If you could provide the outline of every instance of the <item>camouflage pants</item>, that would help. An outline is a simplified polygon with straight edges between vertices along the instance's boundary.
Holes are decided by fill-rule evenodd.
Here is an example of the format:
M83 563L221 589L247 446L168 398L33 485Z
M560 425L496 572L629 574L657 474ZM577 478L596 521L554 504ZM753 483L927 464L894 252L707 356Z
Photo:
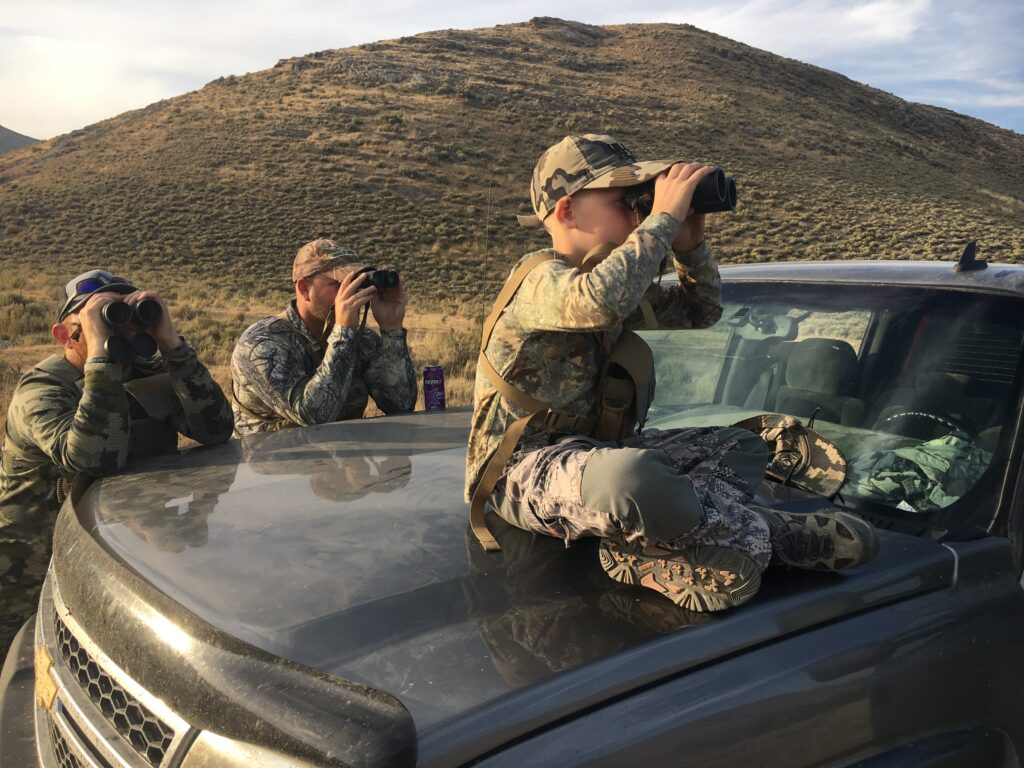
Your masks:
M737 549L766 569L772 553L766 521L746 506L764 475L769 450L761 438L745 430L732 428L692 428L663 431L652 429L613 444L572 435L550 446L522 449L513 456L492 497L493 508L503 519L520 528L561 538L567 543L584 536L618 537L673 549L707 545Z
M40 540L39 547L23 541L13 542L0 541L0 663L4 659L12 641L21 627L37 610L41 587L45 577L49 561L49 548L44 540Z

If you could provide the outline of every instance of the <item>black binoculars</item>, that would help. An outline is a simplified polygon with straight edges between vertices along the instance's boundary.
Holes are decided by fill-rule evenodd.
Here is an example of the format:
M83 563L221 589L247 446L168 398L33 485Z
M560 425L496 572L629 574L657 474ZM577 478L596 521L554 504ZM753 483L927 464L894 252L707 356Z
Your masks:
M370 286L374 286L379 290L398 287L400 279L398 271L393 269L381 269L373 267L365 267L357 273L365 276L359 286L362 289Z
M695 212L700 214L732 211L736 208L737 192L735 180L724 173L720 168L716 168L713 172L701 179L694 192L691 204ZM626 203L642 217L649 216L653 207L655 181L651 180L642 184L627 188L625 198Z
M112 336L107 339L104 345L105 353L116 362L127 362L137 358L149 358L155 355L157 350L157 344L155 340L149 333L140 332L135 334L129 339L119 336Z
M104 305L101 310L102 317L111 327L125 326L134 320L143 325L154 325L162 318L163 310L159 302L152 299L142 299L133 306L121 301L115 301ZM119 336L112 336L106 340L104 348L108 356L117 362L128 362L137 357L146 358L152 357L157 352L157 342L148 332L138 332L129 339Z
M163 310L159 302L152 299L143 299L138 302L133 307L122 301L115 301L104 305L101 310L102 316L107 323L112 326L125 326L133 320L143 325L154 325L161 319Z

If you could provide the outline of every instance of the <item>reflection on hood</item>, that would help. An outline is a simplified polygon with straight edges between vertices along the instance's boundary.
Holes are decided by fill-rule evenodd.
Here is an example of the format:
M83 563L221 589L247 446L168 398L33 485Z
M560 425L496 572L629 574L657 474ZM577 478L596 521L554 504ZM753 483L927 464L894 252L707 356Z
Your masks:
M241 440L243 456L251 470L264 475L309 475L311 488L318 497L331 501L341 502L359 499L370 493L382 493L406 487L411 475L411 461L407 455L391 455L371 454L361 445L310 442L299 430L289 430L284 432L252 435Z
M221 496L229 490L237 475L239 450L236 444L229 443L218 447L218 456L226 452L226 460L212 464L184 461L180 469L166 471L159 482L132 482L130 477L115 478L121 482L104 482L99 489L101 522L120 523L159 550L178 553L189 547L204 547L208 540L207 519L214 511Z
M617 584L602 571L597 556L596 541L580 541L568 549L560 539L528 533L492 516L487 520L502 548L497 552L485 552L467 527L466 543L470 572L482 577L463 581L468 613L476 621L481 635L490 650L493 665L510 688L518 688L541 681L558 672L604 657L635 643L637 634L646 639L710 620L710 615L688 611L647 589ZM632 625L632 632L623 632L623 622Z

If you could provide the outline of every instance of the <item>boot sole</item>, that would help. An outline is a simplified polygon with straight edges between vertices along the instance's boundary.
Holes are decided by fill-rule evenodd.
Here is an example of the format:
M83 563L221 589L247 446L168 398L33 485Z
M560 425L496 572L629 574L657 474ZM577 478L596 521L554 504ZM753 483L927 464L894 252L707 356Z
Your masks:
M751 599L760 588L761 570L752 559L734 550L711 546L698 546L675 551L645 551L640 545L632 545L609 539L602 539L599 549L601 566L611 578L624 584L646 587L668 598L677 605L690 611L709 612L724 610L735 607Z
M836 510L824 512L794 513L764 507L754 509L765 516L772 515L783 523L786 532L776 538L773 524L772 538L773 553L783 564L800 569L832 572L841 571L867 563L877 555L880 545L877 530L869 523L853 514ZM810 560L793 551L795 538L809 532L819 537L828 537L834 543L831 554Z

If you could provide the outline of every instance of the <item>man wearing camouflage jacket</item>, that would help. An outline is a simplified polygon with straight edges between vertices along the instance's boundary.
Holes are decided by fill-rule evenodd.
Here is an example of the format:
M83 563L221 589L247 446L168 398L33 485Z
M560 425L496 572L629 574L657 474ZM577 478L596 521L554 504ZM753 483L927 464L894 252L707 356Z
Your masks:
M493 378L560 413L579 419L595 415L599 382L608 351L626 327L639 327L641 298L648 298L660 327L704 328L721 317L719 272L704 238L704 216L691 213L690 204L698 180L715 169L698 163L642 162L610 136L569 136L543 153L534 171L531 194L535 217L519 217L524 226L544 226L552 238L552 250L529 271L499 316L482 353L494 374L478 365L467 459L466 498L470 501L507 430L530 413L500 392ZM585 536L600 536L600 561L612 579L648 587L690 610L710 611L733 607L753 597L773 553L788 565L828 570L854 566L873 557L878 539L871 527L852 515L834 511L803 517L750 506L753 494L764 475L769 449L750 431L732 428L648 430L613 443L528 423L488 498L488 507L514 526L572 541ZM625 188L656 179L653 210L645 220L627 204ZM669 258L681 281L674 287L651 284ZM617 247L595 267L583 262L588 253L607 242Z
M261 319L244 331L231 355L232 397L236 436L361 417L370 396L385 414L411 411L417 398L416 378L406 340L404 287L377 289L372 285L363 287L363 264L353 251L324 238L303 245L294 259L292 275L296 295L282 315ZM380 328L380 334L364 326L367 304Z
M50 334L63 349L38 364L21 378L14 391L8 413L0 474L0 654L4 654L18 628L34 612L50 555L54 519L61 503L77 477L104 477L119 472L129 460L177 449L179 433L202 443L222 442L231 436L231 414L226 398L190 345L175 332L166 306L157 294L139 290L104 270L92 270L71 280L66 287L66 301ZM150 298L162 306L159 323L145 328L158 344L159 356L127 363L112 359L105 351L108 339L145 330L133 322L115 329L102 318L103 305L122 300L131 306Z

